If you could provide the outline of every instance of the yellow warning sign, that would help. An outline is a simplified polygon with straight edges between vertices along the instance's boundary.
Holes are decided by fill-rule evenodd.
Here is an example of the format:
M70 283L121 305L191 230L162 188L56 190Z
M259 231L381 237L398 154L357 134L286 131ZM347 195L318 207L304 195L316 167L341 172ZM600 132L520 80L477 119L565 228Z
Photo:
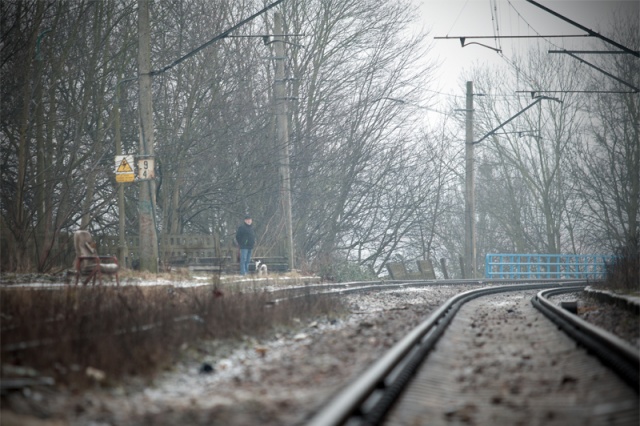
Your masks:
M133 173L133 170L129 163L128 163L126 158L123 158L121 162L116 171L116 173Z
M116 182L120 183L123 182L134 182L135 175L132 173L129 173L125 174L116 174Z
M116 182L134 182L135 178L134 171L132 166L134 159L134 155L117 155L115 158L115 168Z

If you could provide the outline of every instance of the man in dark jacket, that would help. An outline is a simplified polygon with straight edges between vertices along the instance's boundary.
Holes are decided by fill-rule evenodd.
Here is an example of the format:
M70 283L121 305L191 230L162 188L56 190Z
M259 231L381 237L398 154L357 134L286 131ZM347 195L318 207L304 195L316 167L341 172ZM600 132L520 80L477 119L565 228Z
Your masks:
M252 252L255 242L255 235L252 226L252 220L251 216L247 214L244 219L244 223L239 226L236 232L236 240L240 248L240 274L245 275L248 271L250 261Z

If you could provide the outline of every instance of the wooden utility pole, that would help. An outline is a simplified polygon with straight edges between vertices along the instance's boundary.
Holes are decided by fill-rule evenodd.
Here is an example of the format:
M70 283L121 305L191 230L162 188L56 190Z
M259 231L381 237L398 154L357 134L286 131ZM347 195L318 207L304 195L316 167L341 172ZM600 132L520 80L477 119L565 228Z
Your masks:
M119 240L117 257L119 264L125 267L129 267L131 265L127 263L128 251L125 236L125 220L126 214L125 207L124 186L123 182L117 182L118 196L118 208L119 224L118 228L119 232ZM120 101L120 86L121 80L116 84L115 95L114 118L114 134L116 155L122 155L121 124Z
M276 138L279 150L279 157L281 206L283 210L286 230L285 237L286 248L290 271L294 269L294 252L293 247L292 224L291 189L290 176L287 103L285 73L285 53L283 35L282 15L276 12L274 15L274 43L276 66L275 74L274 91L276 110Z
M466 132L465 155L465 241L464 278L475 278L476 270L475 208L474 158L473 123L473 83L469 80L466 85Z
M154 152L153 117L151 85L150 36L149 0L138 0L139 48L138 56L139 74L138 78L139 84L139 114L140 140L139 155L145 158L153 158ZM141 180L139 198L139 249L140 269L146 271L157 273L158 269L158 249L155 222L155 180Z

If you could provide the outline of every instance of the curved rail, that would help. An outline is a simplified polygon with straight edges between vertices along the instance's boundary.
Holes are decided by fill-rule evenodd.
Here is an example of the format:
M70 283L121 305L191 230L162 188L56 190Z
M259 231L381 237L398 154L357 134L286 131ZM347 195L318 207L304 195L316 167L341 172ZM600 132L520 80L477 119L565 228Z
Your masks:
M591 324L550 301L547 297L584 289L582 287L568 287L541 291L532 300L532 304L567 334L596 356L637 392L640 392L640 353L633 346L614 335L602 329Z
M282 294L282 297L275 298L269 301L270 304L277 303L284 300L311 295L330 294L347 294L374 291L388 290L408 288L418 288L428 286L476 285L514 285L525 282L528 284L546 284L550 283L557 284L581 283L585 280L569 279L536 279L523 281L519 279L467 279L463 280L396 280L364 281L324 284L317 284L294 287L282 288L271 290L268 293L273 296Z
M424 359L433 348L444 331L462 305L478 297L503 292L529 290L544 288L556 288L562 285L555 281L551 283L547 281L528 284L518 284L483 288L469 291L456 295L443 304L422 323L415 328L353 382L340 392L319 412L311 419L308 425L315 426L341 425L350 420L359 421L360 424L378 424L411 378ZM576 285L576 279L570 282Z

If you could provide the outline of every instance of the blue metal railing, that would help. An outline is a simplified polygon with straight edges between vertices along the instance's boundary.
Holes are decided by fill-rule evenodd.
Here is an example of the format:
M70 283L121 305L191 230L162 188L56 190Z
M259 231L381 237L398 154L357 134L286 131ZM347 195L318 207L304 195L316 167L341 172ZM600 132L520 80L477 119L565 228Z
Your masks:
M589 279L603 279L606 273L606 266L612 263L615 257L614 255L578 255L556 254L487 254L485 258L485 278L507 278L511 279L526 278L566 278Z

